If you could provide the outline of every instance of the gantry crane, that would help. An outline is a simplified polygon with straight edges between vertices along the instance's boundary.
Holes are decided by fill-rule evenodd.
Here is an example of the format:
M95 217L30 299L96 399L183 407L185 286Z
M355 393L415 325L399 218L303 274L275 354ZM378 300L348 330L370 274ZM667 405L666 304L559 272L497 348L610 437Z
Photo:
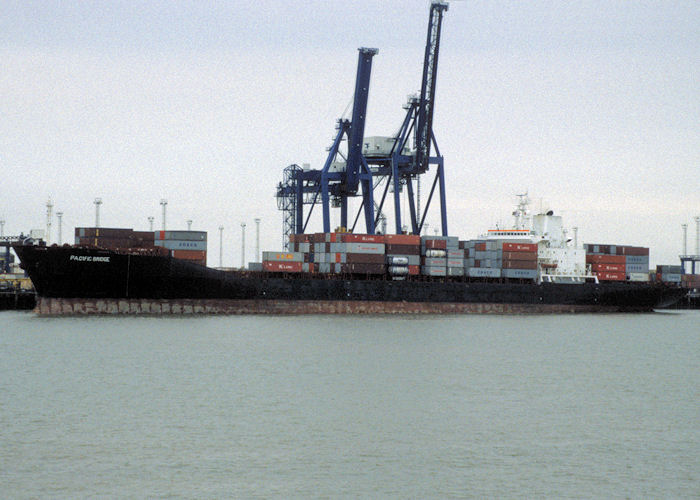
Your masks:
M330 206L340 207L340 226L346 230L354 230L360 215L364 213L366 232L373 235L377 222L384 216L382 211L389 188L393 186L395 230L397 234L403 232L400 193L405 185L410 213L410 233L420 234L437 185L440 190L440 211L443 235L447 235L444 164L434 137L432 128L441 26L443 14L448 8L447 3L435 1L431 3L420 96L411 97L405 107L407 113L396 135L365 142L364 133L372 59L378 49L360 48L353 105L352 120L338 119L337 132L322 170L305 170L294 164L284 169L284 180L277 187L278 208L285 213L284 234L285 246L291 233L304 233L314 207L319 202L323 208L323 232L330 232ZM437 169L423 213L419 220L413 181L429 170L430 165L436 165ZM361 186L362 204L352 225L348 225L348 198L358 196ZM375 204L373 190L386 180L380 203ZM303 207L306 203L311 206L305 220ZM340 149L345 139L347 146L345 155ZM431 148L435 149L435 155L431 157Z

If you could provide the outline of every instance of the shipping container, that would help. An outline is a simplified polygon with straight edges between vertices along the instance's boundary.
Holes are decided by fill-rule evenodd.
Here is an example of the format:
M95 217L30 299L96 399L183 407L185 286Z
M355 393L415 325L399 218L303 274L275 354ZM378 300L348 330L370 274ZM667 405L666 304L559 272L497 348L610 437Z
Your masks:
M155 246L160 246L166 248L170 250L196 250L203 251L207 250L207 241L182 240L157 240L154 242Z
M461 258L447 258L447 262L446 263L447 267L451 267L456 268L458 267L463 268L465 267L465 259Z
M409 275L419 275L420 273L420 266L418 265L409 265L408 267Z
M172 250L171 255L175 258L187 260L199 260L206 259L207 251L187 250Z
M538 275L538 271L535 269L502 269L502 275L504 278L519 279L523 279L532 280L537 279Z
M384 264L386 258L384 254L356 253L349 253L345 254L334 254L337 256L345 256L345 263L354 263L377 264ZM336 258L335 262L342 262L342 260L337 260Z
M596 272L592 273L597 276L599 281L623 281L627 278L624 272L610 272L602 271L600 272Z
M446 267L447 263L447 259L443 257L444 258L437 258L425 257L422 262L423 266L432 267Z
M526 251L517 252L503 251L502 256L502 260L507 261L507 260L530 261L537 261L538 256L537 252L524 252Z
M347 233L341 235L341 241L347 243L385 243L385 236L380 234L371 235L369 234L361 234Z
M446 258L447 256L447 252L446 250L438 249L427 249L424 254L425 257L432 258Z
M661 276L661 281L668 283L681 283L681 274L671 273L663 273Z
M303 268L303 263L300 261L271 261L263 260L263 267L265 271L278 272L302 272Z
M591 268L593 272L617 272L626 273L626 264L613 264L599 263L597 264L592 264Z
M464 276L465 274L465 268L463 267L449 267L448 265L447 270L447 276Z
M343 272L351 274L386 274L386 268L385 264L367 264L359 263L357 264L343 264L342 267Z
M532 270L536 270L538 266L537 260L503 260L500 266L504 269L515 269Z
M387 264L392 265L406 266L410 263L408 257L404 256L397 256L387 255L386 260Z
M443 239L424 239L426 240L421 242L421 248L428 249L438 249L447 250L447 241Z
M405 266L401 266L393 265L388 267L388 270L389 274L397 276L402 276L407 275L409 274L409 270L407 265Z
M617 246L615 253L618 255L635 256L649 256L649 248L644 247L622 246ZM611 253L613 253L612 250L611 248Z
M207 241L207 233L202 231L155 231L155 239L160 240L169 240L192 241Z
M407 259L408 263L408 265L418 265L419 267L421 260L421 256L417 255L387 255L388 259L390 256L391 258L396 257Z
M502 247L502 251L513 252L538 252L538 245L535 243L523 243L503 242Z
M384 235L386 245L405 245L419 247L421 241L420 236L416 235L409 235L399 234L397 235L389 234Z
M650 277L648 273L629 273L629 281L638 282L645 282L649 281Z
M447 251L447 255L446 255L448 259L461 259L465 258L465 254L464 250L456 249L452 249Z
M421 274L427 276L446 276L446 266L421 266Z
M369 243L351 242L346 244L346 253L359 253L380 254L385 255L385 245L381 243Z
M586 263L595 264L625 264L626 260L625 256L612 255L602 254L598 255L588 254L586 256Z
M386 244L385 248L386 254L412 255L420 255L420 245L413 245L397 244L391 243L393 244Z
M501 268L486 268L474 267L468 269L468 276L473 277L478 277L497 278L501 277Z
M263 261L290 262L297 262L302 263L304 260L304 255L299 252L287 252L263 251Z

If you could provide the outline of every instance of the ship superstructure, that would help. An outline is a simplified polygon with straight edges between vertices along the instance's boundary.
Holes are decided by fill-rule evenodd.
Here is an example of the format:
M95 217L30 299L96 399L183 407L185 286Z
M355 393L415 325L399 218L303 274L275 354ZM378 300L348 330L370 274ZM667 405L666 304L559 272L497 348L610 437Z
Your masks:
M536 281L540 282L563 283L571 283L598 282L597 276L591 272L591 267L586 262L586 250L572 243L563 224L563 218L552 211L531 215L529 208L530 200L527 193L517 195L518 203L513 215L514 219L512 228L500 228L488 230L483 237L487 242L514 243L524 243L537 245L537 271Z

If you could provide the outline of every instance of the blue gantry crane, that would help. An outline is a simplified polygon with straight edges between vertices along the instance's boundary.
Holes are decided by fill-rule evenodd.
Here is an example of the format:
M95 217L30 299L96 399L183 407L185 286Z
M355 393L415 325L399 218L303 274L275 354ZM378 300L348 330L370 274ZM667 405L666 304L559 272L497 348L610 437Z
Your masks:
M340 207L340 225L343 230L353 231L361 214L364 214L366 233L374 234L377 223L384 216L382 211L391 185L393 189L395 230L397 234L404 231L401 209L401 192L405 186L409 209L410 233L420 234L436 188L440 190L440 210L442 235L447 235L444 163L432 131L440 36L443 14L448 8L447 3L435 1L431 3L420 96L411 97L405 107L407 112L397 134L389 137L364 138L364 134L372 59L378 50L370 48L359 48L359 54L352 116L351 120L338 119L337 132L322 170L305 170L295 164L284 168L284 179L277 187L278 208L284 212L284 244L288 244L288 234L305 232L314 207L320 203L323 211L323 232L331 232L330 207ZM432 164L437 168L421 218L413 182L429 170ZM349 225L348 198L362 195L362 204L351 226ZM384 182L384 187L380 202L375 204L373 190ZM304 214L303 205L311 205L308 213ZM341 151L344 140L347 147L345 154Z

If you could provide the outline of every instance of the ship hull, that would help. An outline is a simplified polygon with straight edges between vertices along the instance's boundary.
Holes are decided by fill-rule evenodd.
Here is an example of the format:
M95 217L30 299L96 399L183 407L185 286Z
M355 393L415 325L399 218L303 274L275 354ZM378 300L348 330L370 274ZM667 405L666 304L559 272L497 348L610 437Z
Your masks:
M537 284L530 282L497 282L426 279L392 280L386 277L336 276L297 274L226 272L165 256L117 252L91 248L20 246L14 248L37 290L37 313L50 315L71 314L358 314L531 313L646 311L670 305L681 296L673 289L640 283Z

